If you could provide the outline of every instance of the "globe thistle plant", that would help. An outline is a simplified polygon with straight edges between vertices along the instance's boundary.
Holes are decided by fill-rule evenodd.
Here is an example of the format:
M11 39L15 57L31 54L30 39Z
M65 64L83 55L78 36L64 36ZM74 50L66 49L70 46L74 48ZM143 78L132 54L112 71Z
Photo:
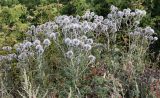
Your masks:
M56 87L50 87L50 88L55 88L59 93L61 89L63 93L70 91L68 96L74 93L73 98L80 96L79 98L87 97L82 95L81 84L85 84L84 82L88 74L95 77L99 77L104 83L100 83L98 89L101 89L103 84L105 90L110 89L108 85L106 87L106 82L111 83L113 82L114 86L118 84L114 84L117 80L112 75L107 77L107 72L105 69L116 76L119 76L119 73L125 74L130 78L129 83L135 80L130 77L137 76L141 73L148 62L146 59L147 57L146 52L148 51L149 45L158 40L154 30L150 26L144 27L139 26L141 19L146 16L146 11L137 9L136 10L126 9L120 10L115 6L112 5L110 8L110 13L106 17L100 16L95 13L88 10L81 16L68 16L66 15L56 16L54 21L50 21L36 26L32 25L26 33L26 38L21 42L16 44L12 47L8 46L4 46L1 50L9 52L9 54L5 55L0 55L0 64L5 61L6 65L13 64L12 66L18 67L20 70L24 68L31 79L31 83L35 84L37 87L38 82L42 88L42 93L45 87L52 85ZM109 91L118 92L118 95L123 95L123 91L120 91L114 88ZM94 81L92 79L93 88L97 88L97 84L93 82L99 81L94 79ZM56 86L51 84L56 81L57 85L62 87L57 89ZM52 81L52 76L56 76L58 72L59 77ZM101 62L104 62L102 69ZM15 53L11 53L13 49ZM66 80L70 80L69 84ZM68 85L65 87L61 86ZM55 73L57 69L59 70ZM111 82L108 80L112 80ZM124 73L121 72L124 71ZM58 82L61 81L61 83Z

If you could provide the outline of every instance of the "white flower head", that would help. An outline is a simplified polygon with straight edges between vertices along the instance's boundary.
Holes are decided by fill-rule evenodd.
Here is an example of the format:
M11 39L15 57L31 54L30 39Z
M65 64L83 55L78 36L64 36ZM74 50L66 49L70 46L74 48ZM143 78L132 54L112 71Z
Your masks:
M70 44L72 40L69 38L65 38L64 43L68 45L70 45Z
M93 16L96 14L93 12L90 13L92 17Z
M90 62L90 63L94 63L96 59L96 57L92 55L89 55L88 58Z
M72 40L74 46L79 46L80 44L80 40L79 40L75 38L75 39Z
M6 46L2 47L2 50L9 51L13 50L11 49L13 48L9 46Z
M28 48L32 46L32 43L28 41L29 42L27 42L24 44L25 48Z
M84 44L83 49L86 51L90 51L92 48L93 47L89 44Z
M98 17L98 15L95 15L94 18L97 19Z
M41 41L40 43L40 40L36 39L33 43L34 46L40 45Z
M51 43L49 39L44 39L43 43L45 46L49 46Z
M81 38L82 41L86 41L87 40L87 36L83 35Z
M155 42L156 41L158 40L158 37L155 37L153 38Z
M44 50L42 46L40 45L38 45L35 47L38 53L41 54L45 51Z
M33 24L31 27L31 30L34 30L36 28Z
M131 12L131 16L134 17L136 15L135 12Z
M113 18L113 15L112 14L108 14L107 16L109 19Z
M95 29L97 28L97 24L96 23L92 23L92 28Z
M118 11L117 15L118 13L118 17L122 18L124 16L124 12L120 11Z
M19 60L23 60L27 59L27 55L26 52L22 52L18 57Z
M93 44L93 39L90 38L86 40L86 44Z
M113 11L113 12L118 10L118 8L113 5L111 5L110 10Z
M38 45L34 48L37 50L43 49L44 48L40 45Z
M137 9L136 8L135 13L137 16L142 16L142 17L146 15L146 11L145 10L141 10Z
M103 16L99 16L99 19L102 20L105 18Z
M38 54L43 54L44 50L42 47L40 50L39 48L38 52L37 50Z
M154 30L150 27L146 27L145 30L145 32L151 35L154 34Z
M56 33L51 33L49 36L51 39L56 40L57 36L56 37Z
M72 58L73 56L73 51L71 50L67 52L66 55L67 58Z
M149 36L148 38L150 41L154 40L153 36Z

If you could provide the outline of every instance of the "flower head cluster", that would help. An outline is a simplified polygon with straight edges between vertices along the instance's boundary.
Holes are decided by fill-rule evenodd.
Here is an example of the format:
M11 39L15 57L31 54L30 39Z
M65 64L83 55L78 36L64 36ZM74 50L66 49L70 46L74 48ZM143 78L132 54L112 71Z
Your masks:
M151 41L155 41L158 40L158 37L155 36L154 38L153 35L155 34L154 30L150 27L149 26L145 28L138 27L134 29L134 31L129 33L129 35L133 36L131 37L135 37L139 36L143 38L147 39Z
M55 17L55 21L50 21L40 25L36 26L32 25L28 31L26 32L27 36L25 40L21 43L15 45L13 48L17 50L18 58L23 60L23 59L32 54L43 54L46 48L50 46L53 40L54 41L59 42L58 40L63 40L66 45L62 47L68 46L67 47L66 57L71 58L75 56L80 56L77 53L87 54L87 56L92 62L95 61L95 57L91 54L91 50L92 50L94 45L96 44L94 39L99 35L103 34L107 35L108 39L110 39L113 37L112 35L116 34L119 32L123 32L123 28L127 33L126 28L130 30L128 34L132 37L139 36L146 38L150 40L158 40L158 38L157 37L153 37L154 31L151 27L142 28L138 27L139 24L141 19L146 15L146 11L137 9L136 10L132 10L128 8L126 9L120 10L116 7L112 5L110 9L112 11L107 15L106 19L105 17L96 15L96 13L88 11L86 11L84 15L80 16L79 15L75 16L77 17L64 15ZM12 49L8 47L4 47L3 50L10 50ZM62 37L61 39L57 38ZM122 27L126 27L125 29ZM111 38L110 35L112 36Z
M14 59L17 59L17 55L14 53L10 54L4 55L0 55L0 61L4 61L5 60L10 61Z

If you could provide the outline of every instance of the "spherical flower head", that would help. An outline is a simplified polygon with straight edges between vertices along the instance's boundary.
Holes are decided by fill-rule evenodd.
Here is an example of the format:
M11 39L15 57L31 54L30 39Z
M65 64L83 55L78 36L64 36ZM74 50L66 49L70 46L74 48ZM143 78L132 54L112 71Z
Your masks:
M32 46L32 43L28 41L29 42L27 42L24 44L26 48L28 48Z
M99 19L102 20L105 18L103 16L99 16Z
M49 39L44 39L43 43L45 46L49 46L51 43Z
M92 17L93 16L96 14L93 12L90 13Z
M56 33L51 33L49 36L51 39L56 40L56 36L57 38Z
M72 40L74 46L76 46L76 47L80 45L80 40L79 40L76 38Z
M149 36L148 38L150 41L154 40L153 36Z
M34 46L40 45L41 41L40 43L40 40L36 39L33 43Z
M111 32L114 33L118 31L116 27L115 27L111 29Z
M81 38L82 41L86 41L87 40L87 36L83 35Z
M118 17L122 18L124 16L124 12L120 11L118 11L117 15L118 13Z
M15 48L17 53L18 53L22 52L22 48L18 47L16 48Z
M11 51L12 49L13 48L9 46L6 46L2 47L2 50L7 51Z
M72 58L73 56L73 51L71 50L67 52L66 55L67 58Z
M31 30L34 30L36 28L33 24L31 27Z
M40 50L39 48L38 52L37 50L38 54L43 54L44 50L42 47Z
M137 9L136 8L135 13L137 16L142 16L142 17L146 15L146 11L145 10L141 10Z
M65 38L64 43L68 45L71 43L71 39L69 38Z
M113 5L111 5L110 10L113 11L113 12L118 10L118 8Z
M40 45L38 45L34 48L37 50L43 49L44 48Z
M63 24L67 24L71 22L70 21L69 17L66 17L63 22L65 23Z
M150 35L154 34L154 30L150 27L146 27L145 30L145 32L149 34Z
M97 19L98 17L98 15L95 15L94 18Z
M153 38L155 42L156 41L158 40L158 37L155 37Z
M22 52L18 57L19 60L23 60L27 59L27 54L24 52Z
M38 54L42 54L44 51L43 47L41 45L38 45L37 44L36 49L38 53Z
M90 63L94 63L96 59L96 57L92 55L89 55L88 58L90 62Z
M88 31L92 30L92 27L88 24L85 25L85 23L83 29L84 33L90 32Z
M89 45L93 44L93 39L90 38L86 40L86 44L91 44Z
M113 15L112 14L108 14L107 16L109 19L113 18Z
M136 15L135 12L131 12L131 16L134 17Z
M97 24L96 23L92 23L92 28L95 29L97 28Z
M125 15L126 16L130 16L131 15L131 11L128 7L127 9L124 9L123 11Z
M92 48L93 47L89 44L84 44L83 49L86 51L90 51Z

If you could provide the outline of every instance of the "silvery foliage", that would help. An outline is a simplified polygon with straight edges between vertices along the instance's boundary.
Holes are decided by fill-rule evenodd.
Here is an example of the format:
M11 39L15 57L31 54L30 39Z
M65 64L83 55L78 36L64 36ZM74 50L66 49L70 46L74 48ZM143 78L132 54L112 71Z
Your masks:
M46 48L50 46L53 40L57 43L59 42L58 36L62 37L63 40L65 45L66 45L68 50L66 51L65 52L66 57L70 59L77 58L85 54L86 57L90 59L91 62L95 61L95 58L91 53L92 48L97 45L96 41L97 35L101 34L106 34L107 38L112 40L112 36L117 34L118 32L122 31L123 27L127 27L127 29L125 32L132 38L134 38L138 36L146 40L153 41L158 40L158 38L151 35L155 34L154 30L150 27L142 28L138 26L142 18L146 15L146 11L137 9L135 10L134 11L128 8L121 11L116 7L112 5L110 9L111 11L106 18L97 15L93 12L87 11L84 15L80 16L77 15L76 17L64 15L55 17L55 21L46 22L46 23L36 26L32 25L28 31L26 33L27 35L26 40L13 46L16 51L17 57L19 61L22 61L27 59L30 57L36 57L43 54ZM3 48L3 50L10 50L9 46L8 48ZM96 35L96 36L90 36L91 35ZM3 58L2 56L0 59Z

